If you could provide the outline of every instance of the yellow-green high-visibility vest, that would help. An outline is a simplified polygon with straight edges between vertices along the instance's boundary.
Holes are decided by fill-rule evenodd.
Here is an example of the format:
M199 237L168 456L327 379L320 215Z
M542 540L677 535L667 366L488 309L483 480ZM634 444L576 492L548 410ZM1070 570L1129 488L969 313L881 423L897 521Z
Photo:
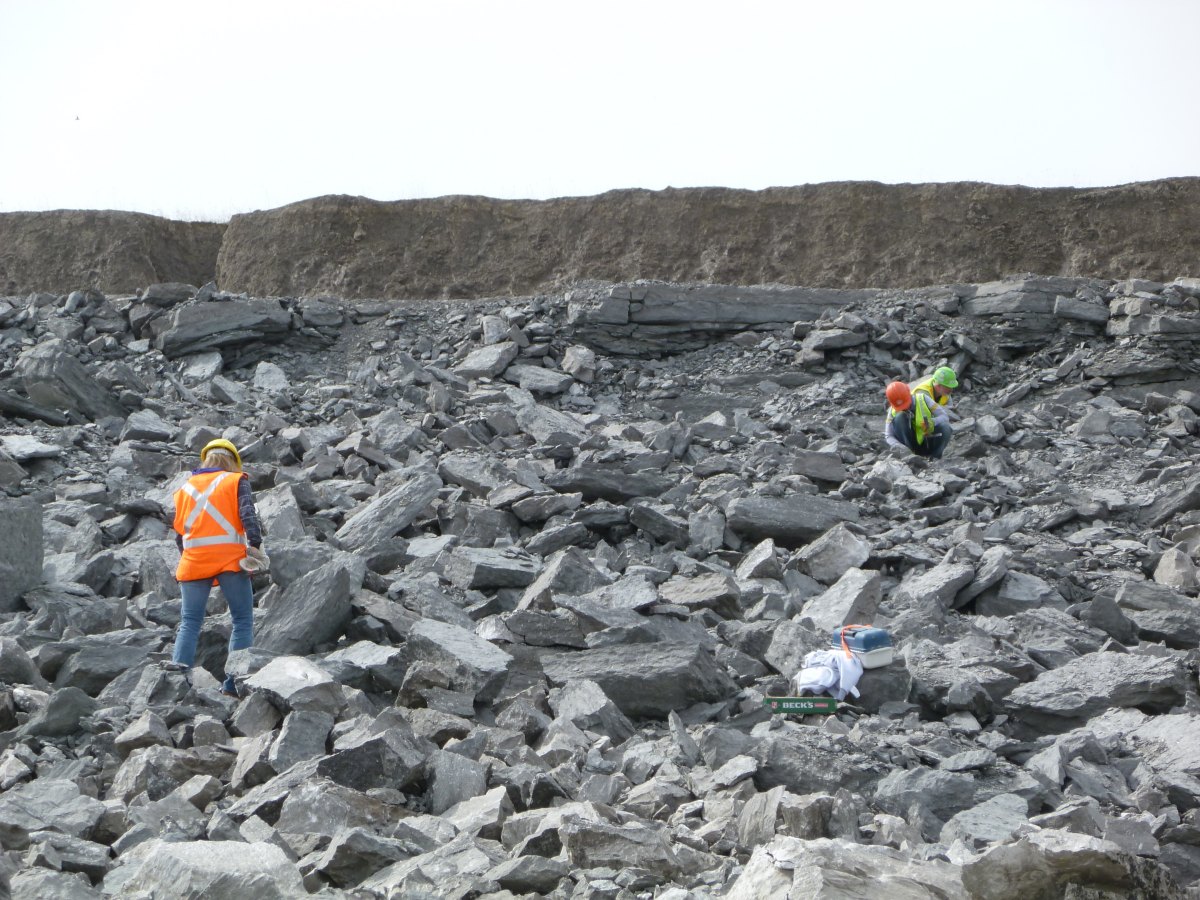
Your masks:
M923 444L927 435L933 432L935 426L933 412L929 400L924 392L920 393L913 392L913 409L914 431L918 444Z
M934 393L933 386L934 384L932 375L925 379L910 385L910 389L915 399L919 391L929 397L931 401L943 406L949 403L949 394L939 397Z

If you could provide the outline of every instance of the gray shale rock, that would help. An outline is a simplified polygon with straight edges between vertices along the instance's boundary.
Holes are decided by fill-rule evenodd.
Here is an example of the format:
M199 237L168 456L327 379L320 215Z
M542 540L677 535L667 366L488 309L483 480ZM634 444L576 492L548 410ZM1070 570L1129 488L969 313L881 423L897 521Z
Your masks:
M738 690L733 681L717 663L709 650L694 644L660 642L648 645L640 644L574 652L544 653L541 658L543 668L553 684L565 684L575 680L589 680L595 682L626 716L664 718L671 712L684 709L698 703L720 702L732 698Z
M860 514L852 503L814 495L805 495L790 498L743 497L732 501L726 511L727 524L734 532L758 540L770 538L785 546L805 544L818 538L829 529L842 522L857 522Z
M93 421L109 416L123 418L127 412L114 395L100 383L87 368L68 352L65 341L50 340L23 353L17 361L16 373L22 380L26 393L34 403L79 414Z
M1053 733L1075 727L1095 715L1113 707L1134 707L1165 712L1182 703L1186 692L1186 673L1181 660L1170 656L1165 657L1103 652L1093 652L1080 657L1056 669L1045 672L1029 684L1021 685L1008 695L1006 703L1018 720L1030 728Z
M223 349L267 339L277 339L287 334L292 326L291 313L274 300L265 299L218 303L193 303L176 307L170 314L166 328L156 338L156 345L168 359L174 359L216 349Z
M998 282L880 291L586 282L564 294L458 303L252 297L170 283L114 298L93 290L0 299L0 487L0 577L0 839L14 895L424 897L841 896L1179 896L1200 881L1200 721L1194 710L1200 508L1195 437L1200 431L1200 279L1125 278L1120 281L1026 274ZM229 655L242 697L219 693L230 621L215 591L191 673L167 666L179 614L172 490L200 447L220 435L239 446L256 500L272 571L256 577L256 646ZM829 717L774 715L765 704L843 622L886 626L898 658L861 676L861 695ZM958 372L955 435L944 460L918 459L881 441L883 384L920 379L942 364Z
M0 499L0 546L5 547L0 557L0 612L12 612L25 608L21 598L26 592L41 583L44 551L43 546L42 506L31 499L5 499Z
M118 880L122 892L131 897L143 891L150 896L204 897L208 900L238 900L250 896L264 900L289 900L306 894L300 872L278 847L267 843L249 843L234 841L208 841L174 842L156 841L141 853L142 861L131 874Z

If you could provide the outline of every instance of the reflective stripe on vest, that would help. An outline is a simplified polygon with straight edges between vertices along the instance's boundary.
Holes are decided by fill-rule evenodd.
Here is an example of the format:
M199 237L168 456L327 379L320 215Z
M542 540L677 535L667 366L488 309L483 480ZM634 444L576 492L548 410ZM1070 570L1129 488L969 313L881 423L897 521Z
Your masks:
M198 473L191 476L175 493L176 514L174 524L175 531L180 535L183 550L175 577L181 581L211 578L223 572L238 571L241 559L245 557L248 542L241 524L238 496L242 474L219 471Z
M247 539L212 505L211 498L217 487L231 474L226 472L217 475L202 494L189 482L184 484L181 489L196 502L185 522L185 531L183 535L183 549L224 544L245 544ZM195 523L201 514L208 515L217 525L224 534L197 538L190 536Z

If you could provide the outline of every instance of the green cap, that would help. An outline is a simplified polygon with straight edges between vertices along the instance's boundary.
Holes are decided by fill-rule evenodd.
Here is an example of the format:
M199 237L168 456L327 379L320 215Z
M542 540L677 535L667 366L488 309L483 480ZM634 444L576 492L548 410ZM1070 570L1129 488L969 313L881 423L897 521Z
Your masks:
M958 388L958 381L954 371L950 367L943 366L935 370L932 377L933 383L947 388L954 389Z

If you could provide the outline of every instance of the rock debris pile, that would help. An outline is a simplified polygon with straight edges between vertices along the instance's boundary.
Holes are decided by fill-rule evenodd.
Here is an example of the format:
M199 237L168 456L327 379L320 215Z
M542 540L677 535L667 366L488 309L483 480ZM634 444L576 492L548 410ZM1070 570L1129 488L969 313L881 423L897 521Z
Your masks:
M0 835L14 897L349 897L760 898L898 895L915 898L1184 897L1200 877L1200 705L1198 701L1200 490L1195 439L1200 402L1200 279L1117 281L1032 277L903 291L584 283L564 295L453 304L259 298L165 283L124 298L85 291L0 300ZM220 694L230 623L214 593L191 680L166 666L179 613L170 495L205 443L222 435L240 446L256 495L272 569L256 580L255 646L228 659L245 696ZM783 693L805 656L845 623L874 623L891 631L898 658L861 678L861 697L827 717L772 717L762 698ZM948 457L935 463L888 451L882 437L884 383L943 365L957 369L955 436Z

